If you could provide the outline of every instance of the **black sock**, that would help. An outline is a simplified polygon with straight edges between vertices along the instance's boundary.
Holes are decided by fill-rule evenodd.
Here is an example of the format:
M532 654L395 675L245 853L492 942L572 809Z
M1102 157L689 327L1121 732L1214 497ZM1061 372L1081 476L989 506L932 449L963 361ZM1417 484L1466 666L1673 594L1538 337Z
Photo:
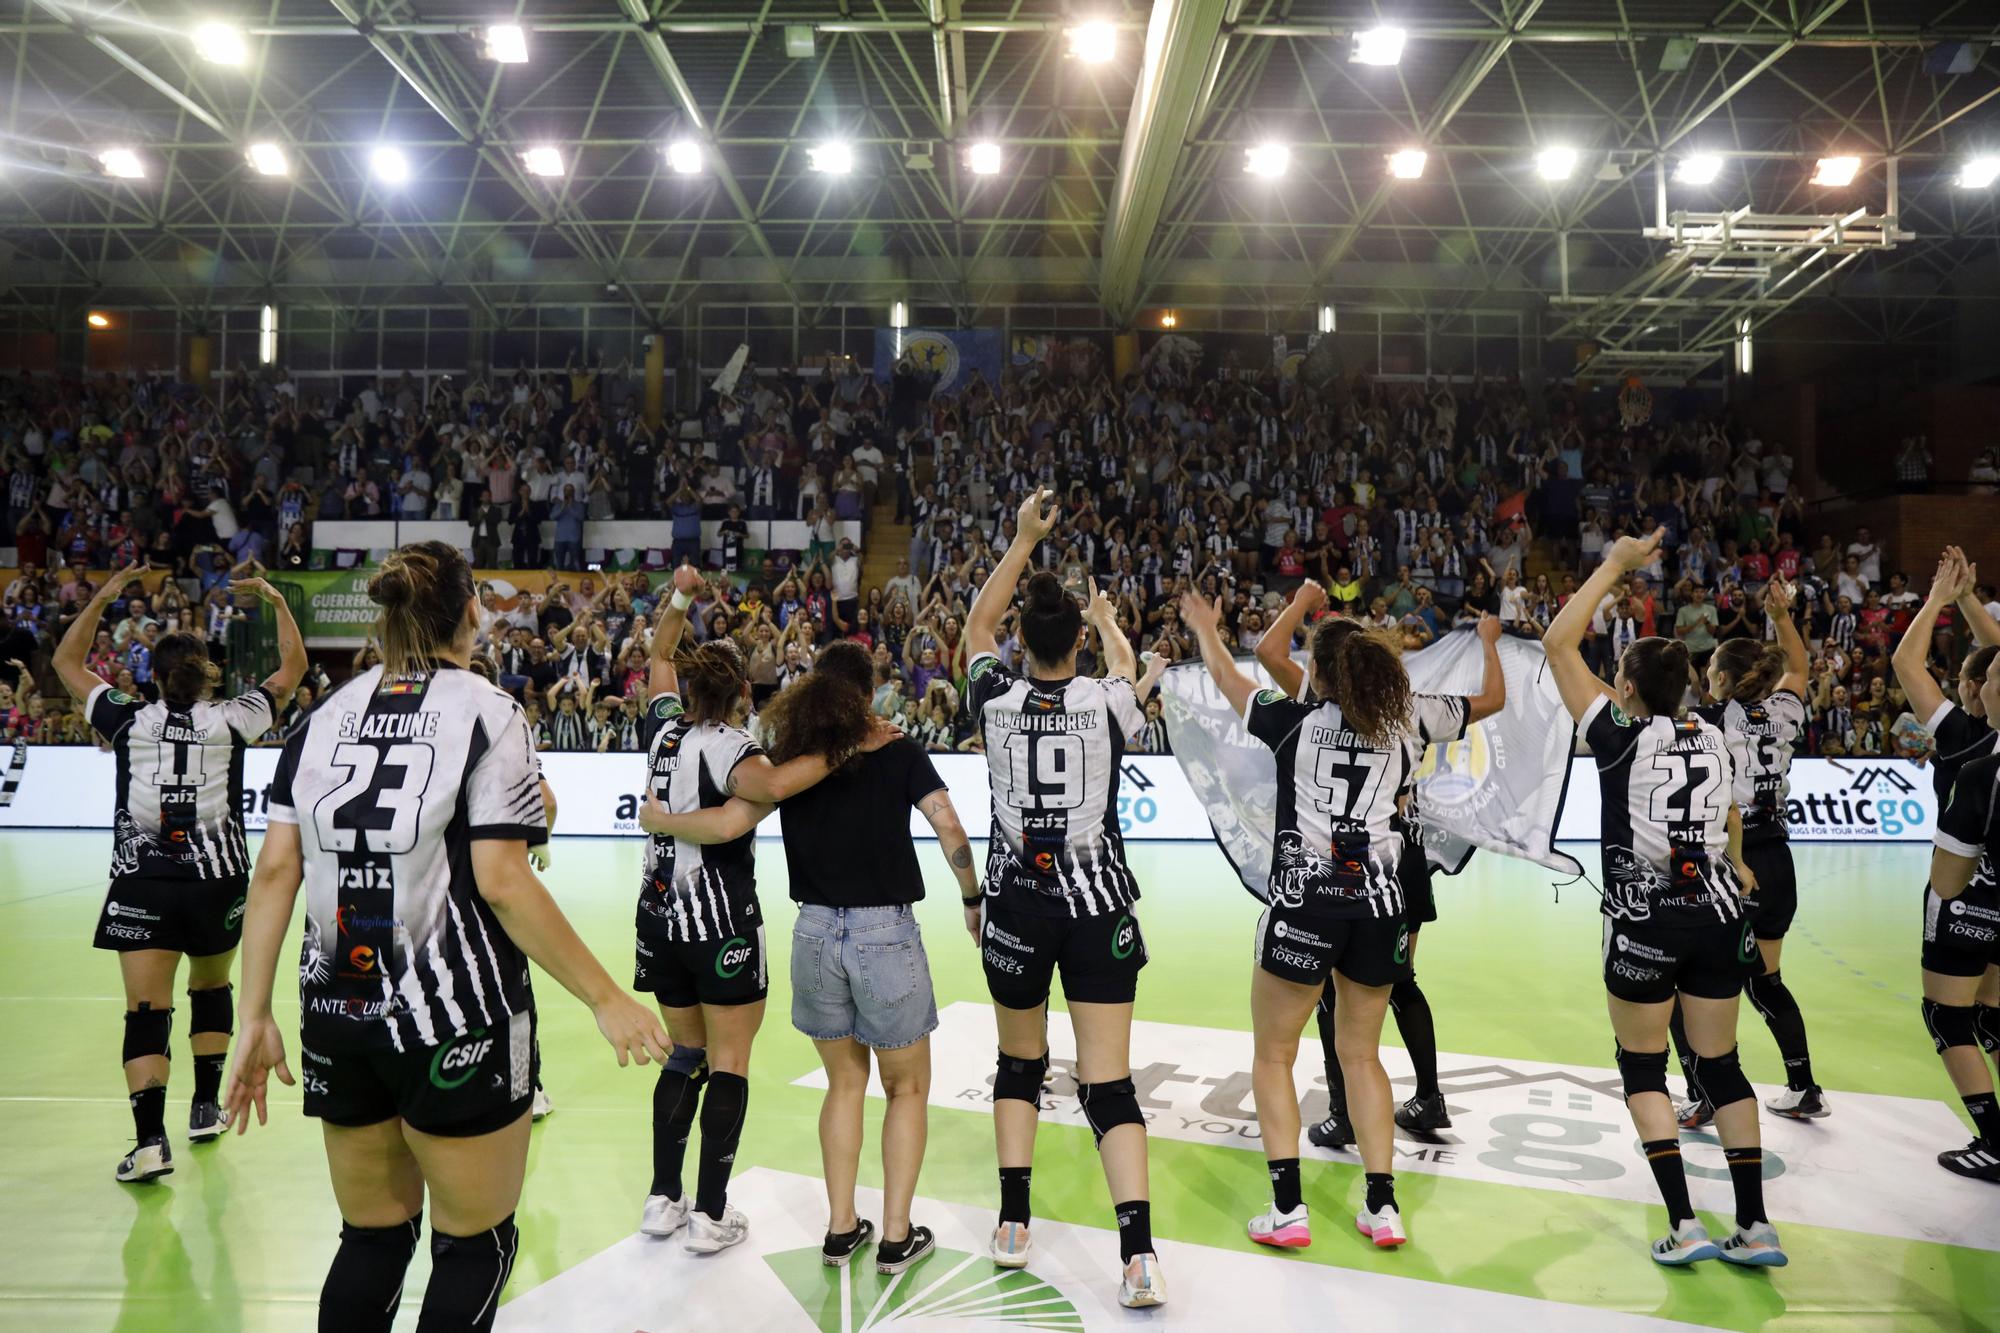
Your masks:
M697 1113L700 1096L700 1085L696 1077L664 1067L659 1074L653 1096L653 1176L649 1193L678 1200L683 1194L682 1171L688 1138Z
M1670 1227L1677 1228L1694 1218L1678 1139L1642 1142L1642 1149L1647 1157L1669 1216Z
M1976 1002L1974 1023L1981 1048L1990 1055L2000 1053L2000 1007Z
M1760 1148L1735 1148L1724 1150L1735 1194L1737 1207L1736 1219L1739 1227L1743 1228L1765 1220L1762 1184L1762 1156Z
M1962 1101L1968 1113L1974 1122L1978 1135L1990 1145L2000 1148L2000 1104L1996 1104L1996 1095L1990 1091L1986 1093L1962 1096Z
M1393 1173L1364 1173L1366 1191L1365 1205L1369 1211L1378 1211L1384 1207L1395 1205L1393 1182Z
M493 1326L504 1287L518 1249L518 1235L512 1214L491 1229L469 1236L452 1236L433 1229L431 1246L433 1262L418 1325L419 1333L448 1330L487 1333Z
M1150 1203L1144 1199L1115 1204L1114 1209L1119 1229L1121 1259L1128 1263L1136 1255L1154 1251L1150 1228Z
M1316 1025L1322 1049L1330 1112L1345 1120L1347 1116L1347 1106L1343 1076L1336 1047L1333 992L1330 985L1315 1012Z
M137 1141L141 1143L157 1139L163 1139L165 1135L164 1118L166 1091L164 1086L148 1087L128 1094Z
M1433 1015L1427 999L1412 977L1395 984L1391 992L1390 1002L1398 1029L1413 1065L1415 1077L1415 1095L1429 1100L1439 1095L1437 1076L1437 1045Z
M221 1084L227 1061L226 1052L212 1055L198 1055L193 1056L194 1070L194 1085L193 1100L197 1102L216 1102L220 1100Z
M1000 1167L999 1171L1000 1197L999 1221L1026 1224L1031 1220L1030 1197L1032 1167Z
M748 1083L742 1075L715 1071L709 1075L700 1115L702 1131L695 1208L715 1220L721 1220L726 1206L728 1185L747 1107Z
M1676 997L1670 1015L1670 1032L1674 1049L1686 1082L1688 1100L1700 1101L1705 1099L1699 1088L1696 1072L1696 1062L1686 1031L1681 1006Z
M388 1333L401 1301L406 1270L421 1233L421 1213L405 1222L391 1227L363 1228L343 1223L339 1248L329 1268L320 1297L317 1325L321 1333Z
M1272 1185L1275 1210L1281 1213L1289 1213L1301 1204L1300 1160L1295 1157L1283 1159L1270 1159L1266 1163Z
M1780 971L1751 978L1747 988L1748 998L1766 1021L1786 1066L1788 1087L1795 1090L1804 1090L1814 1086L1805 1026L1798 1004L1783 981Z

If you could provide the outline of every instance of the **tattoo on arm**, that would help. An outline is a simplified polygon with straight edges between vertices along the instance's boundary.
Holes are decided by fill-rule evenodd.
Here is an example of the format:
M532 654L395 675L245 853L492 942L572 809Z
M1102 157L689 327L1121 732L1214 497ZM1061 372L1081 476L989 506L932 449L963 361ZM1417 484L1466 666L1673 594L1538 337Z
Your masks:
M973 860L969 845L961 845L950 854L950 864L956 869L969 869L973 865Z

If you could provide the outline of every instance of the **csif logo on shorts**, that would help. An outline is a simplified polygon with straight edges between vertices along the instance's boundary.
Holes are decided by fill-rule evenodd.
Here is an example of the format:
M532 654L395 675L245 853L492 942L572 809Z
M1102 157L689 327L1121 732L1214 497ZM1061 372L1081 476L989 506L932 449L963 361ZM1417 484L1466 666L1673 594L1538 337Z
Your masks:
M1136 924L1129 915L1121 914L1114 927L1110 951L1113 958L1121 961L1130 957L1136 945L1137 935Z
M232 904L225 914L224 921L225 928L232 929L236 927L243 918L246 908L246 900L245 896L239 896Z
M476 1029L440 1048L433 1057L429 1069L429 1081L440 1090L453 1090L462 1086L474 1076L480 1063L493 1048L494 1039L486 1035L486 1028Z
M1405 964L1408 960L1410 933L1407 926L1399 926L1393 960L1398 965Z
M732 979L740 973L751 957L753 950L747 940L739 936L726 941L718 953L715 962L715 974L722 979Z

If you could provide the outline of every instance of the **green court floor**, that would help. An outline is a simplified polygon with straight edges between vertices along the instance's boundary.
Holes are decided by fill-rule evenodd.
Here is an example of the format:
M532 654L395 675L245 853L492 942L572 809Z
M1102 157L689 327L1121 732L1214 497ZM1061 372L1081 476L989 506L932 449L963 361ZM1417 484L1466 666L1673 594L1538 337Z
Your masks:
M1153 1120L1153 1220L1170 1283L1180 1267L1189 1299L1235 1291L1248 1306L1171 1304L1153 1323L1194 1328L1242 1328L1260 1300L1323 1324L1342 1298L1429 1301L1423 1327L1516 1326L1543 1301L1553 1327L1609 1326L1626 1315L1725 1328L1990 1329L2000 1325L2000 1190L1948 1176L1930 1158L1969 1134L1918 1017L1916 948L1925 847L1801 847L1801 909L1785 962L1835 1114L1816 1125L1767 1124L1769 1204L1794 1260L1784 1271L1659 1271L1643 1250L1665 1222L1609 1081L1613 1050L1599 980L1596 894L1581 881L1557 891L1544 871L1489 855L1438 889L1442 919L1422 934L1418 974L1433 1001L1454 1128L1441 1143L1403 1143L1397 1181L1413 1243L1400 1252L1376 1252L1345 1221L1361 1197L1357 1159L1321 1155L1305 1168L1316 1243L1291 1256L1254 1252L1241 1225L1267 1198L1247 1093L1249 936L1257 910L1213 847L1154 843L1132 848L1151 963L1141 985L1133 1066ZM175 1133L176 1173L153 1188L121 1188L110 1176L131 1129L117 1063L121 1008L115 962L86 943L103 891L104 835L17 831L0 840L0 1123L8 1206L0 1220L0 1327L43 1330L307 1329L338 1225L315 1130L281 1089L271 1126L196 1151ZM541 1033L545 1079L558 1111L536 1128L505 1328L693 1328L693 1310L724 1297L725 1273L629 1246L648 1178L650 1071L617 1068L584 1009L544 981ZM983 1077L992 1073L992 1036L980 974L942 866L924 849L933 892L922 913L943 1019L922 1198L973 1226L997 1198ZM773 1001L753 1063L751 1104L738 1165L749 1194L789 1213L763 1229L817 1236L816 1193L795 1178L818 1176L813 1049L789 1028L782 848L770 839L757 848L773 923ZM746 1294L726 1306L734 1330L921 1324L927 1310L954 1326L1096 1327L1097 1314L1026 1317L998 1298L855 1293L788 1252L741 1258L794 1300L781 1308ZM550 886L613 974L629 975L637 841L559 839ZM1034 1198L1037 1218L1092 1229L1112 1224L1090 1137L1057 1085L1040 1143ZM1743 1064L1760 1085L1783 1080L1768 1033L1746 1008ZM667 1312L648 1322L596 1309L608 1282ZM1075 1253L1101 1260L1100 1287L1114 1282L1115 1239L1080 1229ZM183 1126L189 1073L180 1016L169 1127ZM1696 1202L1723 1226L1726 1183L1701 1179ZM961 1280L943 1253L928 1262L933 1289ZM297 1010L281 968L281 1015L295 1039ZM1712 1145L1690 1135L1689 1159L1703 1175ZM872 1126L862 1183L877 1185Z

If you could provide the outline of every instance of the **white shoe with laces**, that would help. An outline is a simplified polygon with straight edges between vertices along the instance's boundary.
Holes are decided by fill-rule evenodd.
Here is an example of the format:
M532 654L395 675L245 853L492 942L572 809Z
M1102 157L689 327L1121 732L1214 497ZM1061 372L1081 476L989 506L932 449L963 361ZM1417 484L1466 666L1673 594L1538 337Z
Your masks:
M1290 1212L1280 1212L1273 1203L1267 1210L1250 1220L1247 1226L1249 1238L1255 1243L1283 1248L1304 1248L1310 1246L1310 1226L1307 1206L1302 1203Z
M1782 1248L1775 1228L1767 1221L1759 1221L1747 1227L1739 1227L1719 1245L1720 1257L1729 1263L1748 1266L1782 1267L1788 1263L1788 1258Z
M1121 1280L1119 1298L1121 1306L1131 1309L1149 1308L1165 1304L1168 1297L1155 1253L1145 1252L1134 1256L1125 1267Z
M1408 1238L1401 1221L1398 1208L1393 1204L1389 1204L1378 1210L1370 1210L1365 1204L1356 1215L1357 1230L1371 1238L1376 1247L1393 1248L1405 1244Z
M1651 1255L1656 1262L1668 1266L1680 1266L1722 1256L1722 1251L1715 1245L1702 1223L1693 1219L1674 1229L1668 1236L1654 1242L1651 1247Z
M1820 1087L1814 1086L1804 1089L1793 1089L1788 1087L1777 1096L1767 1101L1766 1106L1772 1113L1792 1119L1813 1119L1824 1118L1830 1114L1830 1108Z
M656 1237L667 1237L680 1230L687 1222L689 1211L688 1197L684 1194L680 1199L673 1199L663 1195L649 1195L644 1205L640 1230L644 1234Z
M137 1144L119 1163L114 1172L115 1179L121 1183L147 1183L174 1171L171 1153L163 1138Z
M996 1265L1006 1268L1024 1268L1028 1262L1032 1247L1032 1240L1027 1223L1002 1222L996 1226L989 1240L989 1256Z
M748 1218L734 1206L726 1206L722 1218L714 1220L700 1210L690 1210L687 1215L684 1249L689 1254L711 1254L739 1243L747 1237Z
M531 1121L538 1122L552 1113L553 1107L550 1097L542 1086L538 1085L533 1090L531 1105Z

